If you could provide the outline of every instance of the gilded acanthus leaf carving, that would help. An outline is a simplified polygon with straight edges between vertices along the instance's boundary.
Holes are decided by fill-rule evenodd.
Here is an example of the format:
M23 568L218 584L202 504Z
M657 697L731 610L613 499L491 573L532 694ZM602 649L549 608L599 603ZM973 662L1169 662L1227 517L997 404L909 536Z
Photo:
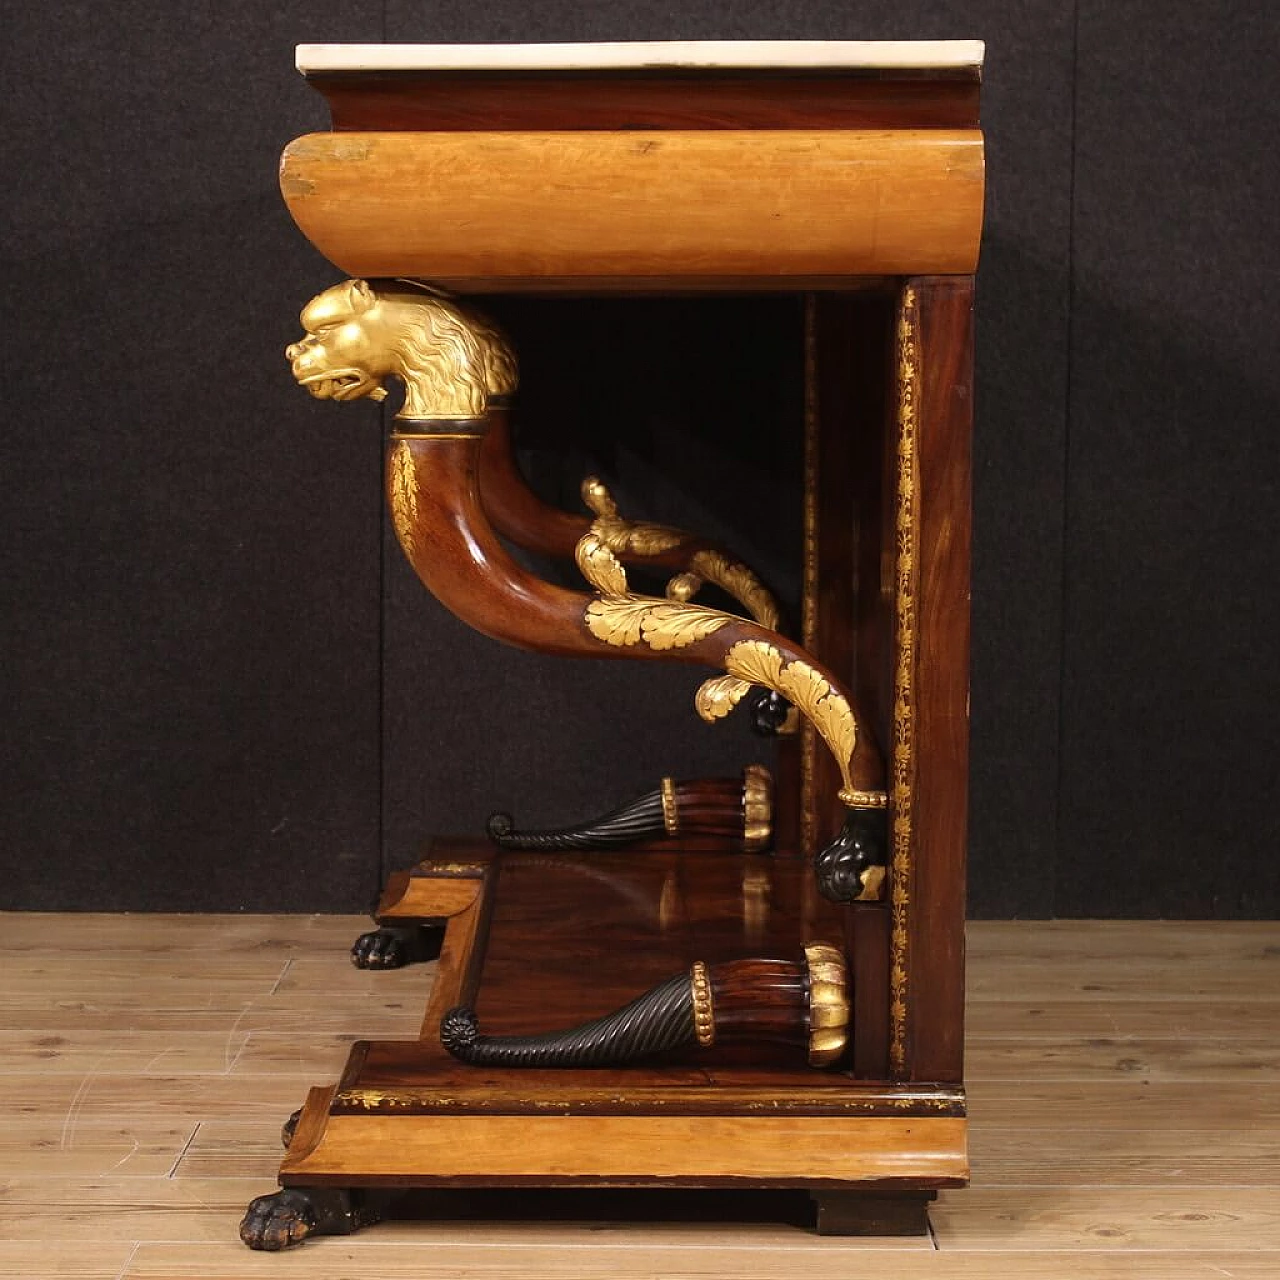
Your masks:
M727 716L752 687L750 683L732 675L723 675L706 680L695 693L695 708L702 719L711 722Z
M616 502L605 485L595 475L584 478L581 490L583 501L597 517L592 524L593 531L610 549L618 553L629 552L638 555L654 555L673 548L686 539L680 530L658 524L629 521L619 515Z
M609 517L601 515L577 545L575 556L581 572L600 595L587 606L584 620L592 635L610 645L624 647L643 643L658 651L688 647L732 621L732 615L674 600L635 595L629 591L625 570L600 527ZM589 501L607 511L613 502L600 482L589 480L584 486L584 495L591 494Z
M654 650L662 651L686 647L706 637L733 620L731 615L690 605L637 596L613 597L607 596L589 603L585 614L586 625L593 635L611 645L628 646L643 642Z
M697 552L690 560L690 569L696 574L719 587L729 595L743 604L752 618L768 630L779 630L780 614L772 595L750 568L744 564L731 560L721 552L708 550Z
M740 603L747 614L768 629L777 630L780 623L780 612L771 594L751 569L716 550L708 549L695 552L690 558L688 570L672 578L665 593L672 599L687 600L707 582L711 582ZM617 555L655 556L691 540L682 531L665 525L632 521L622 517L608 488L596 475L584 478L581 490L583 501L594 514L591 531L595 539Z
M393 449L390 462L390 474L389 497L394 526L405 553L412 559L418 551L416 536L417 509L417 482L415 465L412 453L407 443L402 441Z
M812 720L841 765L845 787L852 789L849 767L856 743L855 720L847 700L839 693L813 668L802 662L793 662L784 668L779 691L798 707Z
M627 594L628 586L624 568L613 552L601 539L594 528L579 541L575 550L575 559L582 574L596 590L607 596L621 597Z
M762 641L744 641L733 646L726 655L725 666L728 671L746 681L779 691L783 665L782 655L774 646Z
M811 721L834 755L841 769L844 787L853 790L850 766L856 742L856 724L848 701L814 668L800 659L787 663L776 647L763 641L742 641L732 647L725 656L724 665L729 673L744 680L773 689L789 699Z
M590 476L583 486L583 498L598 517L576 547L576 560L585 578L599 594L585 607L584 624L592 635L610 646L627 647L643 644L658 652L689 647L738 619L734 615L687 603L703 580L712 581L742 601L757 620L776 626L778 613L770 597L751 571L715 551L700 552L691 558L690 570L669 580L666 599L637 595L629 590L625 570L616 553L629 547L613 527L619 520L612 497L599 481ZM838 760L845 787L852 794L851 761L856 741L855 721L848 702L815 667L799 659L788 662L776 646L762 640L734 643L723 657L724 674L705 681L694 696L700 717L711 722L727 715L756 684L782 694L811 721Z
M683 539L683 535L677 530L656 524L634 523L619 521L600 521L602 533L608 543L618 551L629 551L638 555L655 555L677 546Z

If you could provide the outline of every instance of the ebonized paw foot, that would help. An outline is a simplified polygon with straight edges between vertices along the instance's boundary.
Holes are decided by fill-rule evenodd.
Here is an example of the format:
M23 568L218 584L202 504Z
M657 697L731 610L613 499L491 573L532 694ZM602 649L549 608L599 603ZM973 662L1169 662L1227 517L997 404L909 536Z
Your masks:
M886 853L886 815L884 810L850 810L841 830L833 841L815 855L814 865L819 891L824 898L837 903L879 900L885 875Z
M281 1139L283 1147L287 1150L291 1143L301 1117L301 1108L293 1112L283 1124L281 1130Z
M346 1190L287 1188L251 1201L240 1226L240 1238L251 1250L278 1251L300 1244L311 1235L346 1235L378 1220L378 1214L355 1193Z
M359 969L388 970L434 958L439 952L441 929L421 926L413 926L408 928L380 928L361 934L351 948L352 963Z
M764 737L776 737L782 732L793 709L792 704L780 694L772 690L756 686L747 697L748 712L752 729L758 735Z

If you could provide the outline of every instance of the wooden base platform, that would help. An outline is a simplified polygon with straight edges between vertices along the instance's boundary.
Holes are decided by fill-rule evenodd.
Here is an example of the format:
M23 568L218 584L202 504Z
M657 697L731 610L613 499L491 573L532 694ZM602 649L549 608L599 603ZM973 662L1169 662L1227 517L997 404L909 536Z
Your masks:
M427 1190L404 1205L409 1216L355 1237L310 1241L293 1258L245 1250L235 1230L248 1199L273 1187L280 1160L279 1125L316 1080L336 1080L353 1038L413 1039L434 966L362 973L345 954L363 921L355 916L81 914L0 914L1 1170L0 1276L17 1280L261 1280L297 1273L314 1280L455 1280L459 1275L537 1280L657 1280L672 1277L835 1280L871 1273L912 1280L1272 1280L1280 1271L1280 1053L1280 925L1273 923L981 922L970 925L967 1058L973 1186L941 1193L930 1211L931 1237L816 1238L806 1193L741 1191Z
M682 1065L560 1070L474 1067L457 1062L442 1049L436 1032L444 1012L460 1001L474 1004L487 1033L515 1035L571 1026L608 1012L699 959L712 962L762 954L789 958L807 941L840 937L833 909L807 887L813 878L767 856L668 850L559 854L498 852L476 842L437 842L428 860L394 880L377 913L381 925L444 920L447 929L420 1040L358 1042L336 1087L312 1089L280 1170L283 1187L395 1188L444 1186L743 1187L803 1188L819 1198L822 1231L925 1230L924 1194L968 1181L962 1089L858 1080L843 1071L811 1068L793 1046L743 1050L708 1049ZM872 1191L878 1196L855 1205L851 1193ZM907 1193L897 1205L885 1197L894 1191Z

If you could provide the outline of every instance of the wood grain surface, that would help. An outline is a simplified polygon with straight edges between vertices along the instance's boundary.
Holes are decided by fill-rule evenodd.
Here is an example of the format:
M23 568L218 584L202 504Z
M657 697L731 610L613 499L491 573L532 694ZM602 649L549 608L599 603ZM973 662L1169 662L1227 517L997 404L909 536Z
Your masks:
M976 266L983 211L983 142L976 129L880 131L830 130L603 132L402 132L309 134L290 142L281 157L280 188L296 223L321 253L354 277L418 276L442 283L486 278L492 281L648 277L799 277L972 272Z
M432 966L375 974L352 969L345 951L367 922L359 917L182 917L1 915L0 1074L0 1276L37 1280L74 1274L93 1280L224 1280L301 1275L317 1280L483 1277L744 1277L833 1280L858 1273L944 1280L1269 1280L1280 1272L1280 1086L1273 1073L1280 1020L1280 925L1001 922L970 925L967 1067L974 1187L939 1195L930 1239L852 1241L809 1234L787 1192L763 1200L743 1192L666 1194L513 1191L460 1194L414 1220L389 1222L353 1238L312 1241L290 1256L252 1255L235 1238L246 1201L272 1188L280 1157L278 1126L317 1081L335 1079L354 1036L415 1037Z
M307 81L328 99L335 130L558 130L872 128L978 127L979 84L961 79L858 79L840 76L642 76L610 77L378 73L310 75Z

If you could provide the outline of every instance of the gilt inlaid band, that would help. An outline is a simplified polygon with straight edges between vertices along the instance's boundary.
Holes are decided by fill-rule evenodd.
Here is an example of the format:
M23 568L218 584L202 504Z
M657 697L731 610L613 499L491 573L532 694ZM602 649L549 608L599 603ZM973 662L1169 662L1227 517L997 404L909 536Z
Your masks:
M819 561L818 556L818 494L820 455L817 370L817 297L809 292L805 297L804 322L804 464L802 597L801 602L801 637L803 646L811 653L815 651L817 638ZM812 856L818 849L817 775L816 770L817 740L815 727L806 720L801 726L800 777L800 842L802 852Z
M679 818L673 778L668 776L661 779L661 792L663 819L665 829L668 835L677 835L679 828Z
M890 878L890 1071L897 1077L906 1070L907 1013L909 998L909 921L911 897L915 747L916 652L918 575L917 534L919 481L916 442L918 419L920 363L918 300L916 289L908 284L901 295L897 324L897 460L895 520L896 554L894 593L895 656L894 660L893 747L890 769L892 804Z
M698 1044L703 1047L711 1047L715 1040L714 1008L709 977L705 963L697 960L692 966L690 973L690 982L693 1004L695 1032Z

